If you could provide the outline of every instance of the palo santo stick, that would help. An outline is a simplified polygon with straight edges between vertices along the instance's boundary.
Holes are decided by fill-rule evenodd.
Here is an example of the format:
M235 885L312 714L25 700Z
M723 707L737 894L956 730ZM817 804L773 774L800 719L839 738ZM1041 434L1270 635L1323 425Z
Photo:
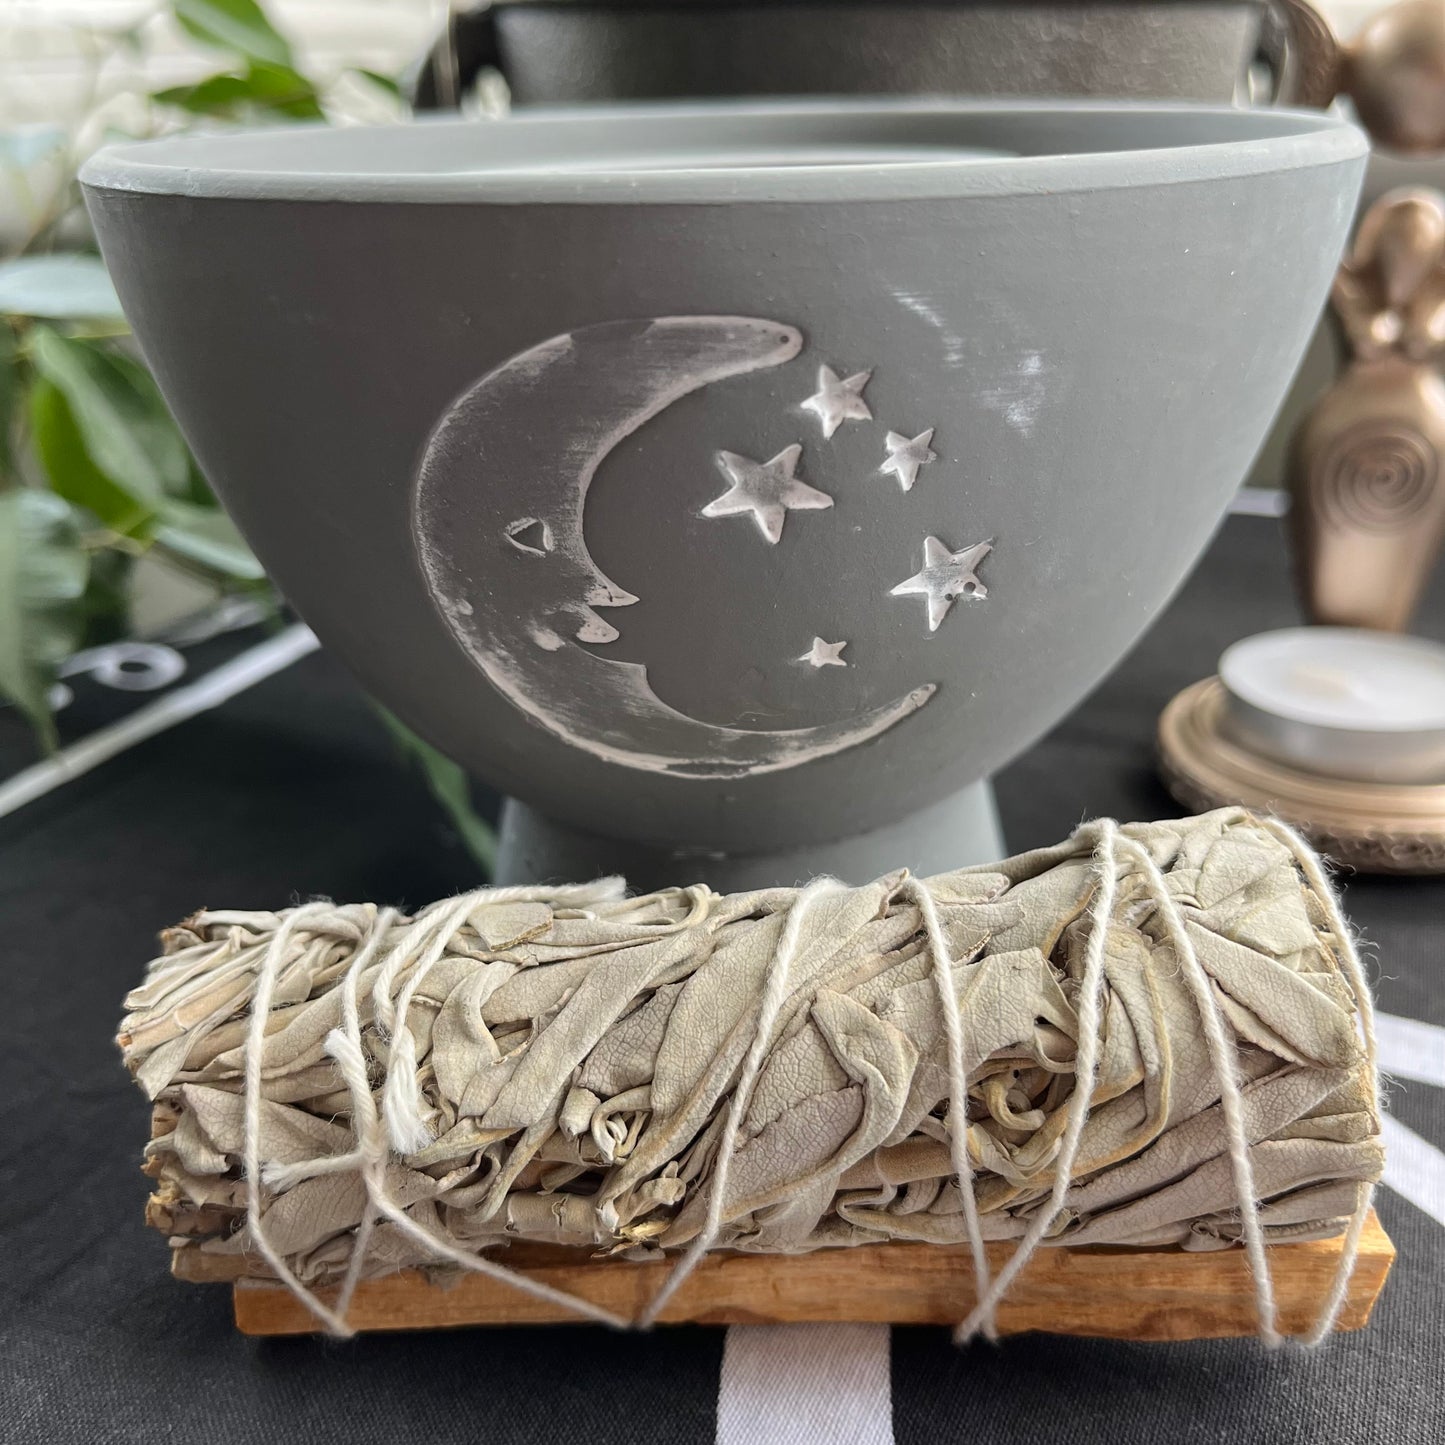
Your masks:
M950 1324L974 1303L972 1264L967 1249L893 1243L793 1256L715 1255L704 1260L669 1302L661 1317L665 1323L739 1324L832 1321ZM1255 1332L1254 1293L1244 1253L1057 1248L1035 1253L997 1313L1000 1334L1031 1332L1148 1341L1244 1336ZM353 1298L349 1321L359 1331L567 1322L568 1311L474 1274L441 1286L415 1270L363 1282ZM666 1261L580 1261L567 1248L521 1244L502 1253L509 1267L631 1318L655 1293L670 1266ZM1341 1239L1276 1246L1270 1254L1282 1329L1297 1334L1310 1325L1339 1260ZM236 1324L248 1336L315 1333L318 1321L287 1290L269 1281L241 1280L233 1289ZM1372 1212L1337 1330L1352 1331L1365 1326L1394 1259L1394 1247ZM1009 1249L995 1244L988 1250L993 1268L1002 1266Z

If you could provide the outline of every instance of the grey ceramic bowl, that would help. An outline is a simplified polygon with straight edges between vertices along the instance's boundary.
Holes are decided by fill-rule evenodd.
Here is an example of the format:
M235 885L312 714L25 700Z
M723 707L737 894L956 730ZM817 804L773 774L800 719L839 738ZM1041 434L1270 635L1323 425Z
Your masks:
M1353 210L1366 144L1351 126L1319 114L1137 106L885 103L538 114L507 121L179 139L104 151L82 175L102 249L145 352L208 476L288 598L374 694L431 741L514 797L503 874L583 872L621 862L641 877L707 875L726 883L787 880L822 866L857 875L898 863L937 868L998 847L980 781L1048 728L1100 679L1148 624L1202 549L1263 436L1323 300Z

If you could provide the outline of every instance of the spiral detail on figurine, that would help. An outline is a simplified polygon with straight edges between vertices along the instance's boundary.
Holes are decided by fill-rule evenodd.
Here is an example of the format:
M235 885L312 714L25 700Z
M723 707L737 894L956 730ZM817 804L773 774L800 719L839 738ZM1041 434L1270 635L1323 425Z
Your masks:
M1338 437L1321 464L1318 504L1325 516L1339 524L1355 526L1377 533L1402 531L1427 505L1438 483L1439 462L1436 450L1419 431L1407 425L1372 420L1351 428Z

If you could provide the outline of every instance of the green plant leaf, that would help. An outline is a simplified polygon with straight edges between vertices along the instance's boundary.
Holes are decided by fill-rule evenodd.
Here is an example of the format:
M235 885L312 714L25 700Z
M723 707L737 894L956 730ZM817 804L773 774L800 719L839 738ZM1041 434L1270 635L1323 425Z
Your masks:
M44 491L24 487L0 495L0 690L30 718L46 748L55 748L56 734L47 698L57 664L77 648L81 640L88 561L71 507L64 499Z
M281 66L292 66L293 60L289 42L275 29L258 0L172 0L172 11L177 22L189 35L203 43L249 59Z
M160 514L161 522L155 534L155 543L182 561L224 578L236 581L257 582L264 578L264 571L225 512L216 507L205 507L173 499L163 503Z
M81 646L101 645L131 636L132 575L136 559L112 547L89 552L90 569L82 604L83 632Z
M401 83L396 77L365 67L354 67L353 73L369 81L394 99L405 102L406 98Z
M0 490L16 481L15 470L15 429L24 399L24 375L15 333L8 321L0 317Z
M153 503L125 489L94 463L64 394L44 375L34 381L29 394L29 416L34 449L54 493L92 514L102 526L118 534L137 538L147 536L155 515Z
M98 320L123 323L124 317L115 291L100 257L82 254L21 256L0 262L0 311L13 315L64 320Z
M207 480L192 457L186 487L177 499L200 507L215 510L220 505Z
M193 114L234 121L271 117L292 120L322 120L324 116L317 91L310 81L291 68L264 63L251 63L244 72L214 75L194 84L154 92L151 97L155 102L177 107Z
M168 495L185 497L189 494L195 464L188 447L149 369L130 355L110 344L81 341L98 352L107 362L131 408L131 423L136 436L153 463Z
M217 74L192 84L162 89L150 93L150 99L160 104L176 107L197 115L236 119L242 113L249 99L250 92L245 76L231 74Z
M495 868L497 843L494 829L473 809L468 776L459 765L414 733L388 710L374 703L374 707L405 759L415 765L422 774L433 796L444 811L468 852L486 877L490 878Z
M61 335L49 327L37 326L32 330L30 355L36 370L64 396L92 463L138 503L155 507L167 494L182 494L189 482L189 455L152 379L143 367L100 342Z

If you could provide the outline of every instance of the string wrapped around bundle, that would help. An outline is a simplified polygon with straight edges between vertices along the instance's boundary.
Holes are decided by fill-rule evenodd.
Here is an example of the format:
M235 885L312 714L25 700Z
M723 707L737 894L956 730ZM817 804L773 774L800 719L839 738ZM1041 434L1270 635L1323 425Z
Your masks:
M157 1183L149 1215L180 1250L242 1258L286 1283L337 1333L359 1280L410 1267L486 1272L612 1323L649 1323L706 1250L790 1253L895 1240L972 1246L979 1299L959 1335L991 1332L993 1311L1034 1249L1058 1244L1248 1250L1263 1337L1276 1339L1266 1245L1347 1234L1339 1273L1311 1339L1332 1327L1382 1162L1370 999L1348 931L1316 859L1281 825L1226 809L1199 818L1140 825L1089 824L1062 845L920 881L901 871L860 888L829 881L722 897L701 886L627 897L619 879L571 887L484 889L405 915L384 907L314 902L281 912L201 912L164 936L165 951L128 999L120 1040L126 1064L156 1106L146 1168ZM519 1239L677 1262L651 1306L632 1322L507 1270L505 1245ZM1007 1264L991 1273L985 1244L1019 1241Z

